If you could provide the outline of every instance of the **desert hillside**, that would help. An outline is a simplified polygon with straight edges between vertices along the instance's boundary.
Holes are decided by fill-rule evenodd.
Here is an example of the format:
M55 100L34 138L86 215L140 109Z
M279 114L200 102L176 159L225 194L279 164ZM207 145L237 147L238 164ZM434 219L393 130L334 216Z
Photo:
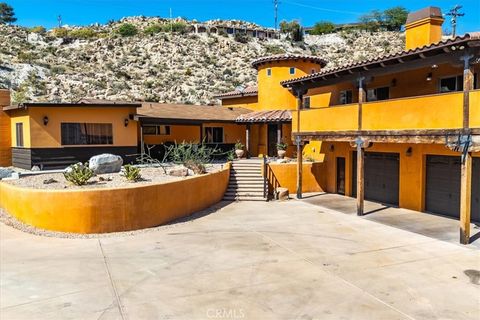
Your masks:
M0 25L0 88L13 88L14 100L21 101L74 101L84 97L129 100L143 100L173 103L206 104L219 103L213 98L214 94L231 90L239 85L254 85L256 81L255 70L250 67L251 60L266 55L284 53L317 55L329 61L327 68L383 54L400 51L403 47L403 34L395 32L372 33L352 31L320 36L306 36L304 42L294 43L285 38L270 40L252 39L240 42L232 36L205 33L197 34L165 31L154 27L167 23L165 19L133 17L103 25L97 25L86 28L74 27L65 27L60 30L41 31L14 26ZM116 31L125 22L136 26L138 32L131 36L122 36ZM187 26L194 22L183 21Z

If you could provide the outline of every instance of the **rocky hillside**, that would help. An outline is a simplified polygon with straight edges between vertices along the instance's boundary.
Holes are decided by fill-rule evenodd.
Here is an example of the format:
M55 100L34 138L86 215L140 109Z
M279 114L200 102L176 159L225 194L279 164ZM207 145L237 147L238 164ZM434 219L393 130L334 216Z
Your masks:
M149 27L167 23L163 19L134 17L103 25L98 25L87 28L69 27L51 31L31 30L15 26L0 25L0 88L11 88L15 91L13 100L22 101L31 100L74 101L84 97L126 100L142 100L174 103L209 104L219 102L212 98L214 94L231 90L240 84L253 85L256 80L255 70L250 67L250 61L260 56L282 53L311 54L320 56L329 61L327 67L332 67L354 60L360 60L381 54L396 52L403 49L403 34L387 32L373 34L354 31L350 33L319 36L307 36L304 43L292 43L286 39L264 40L252 39L244 44L230 36L204 33L200 34L167 32L153 28L154 32L149 32ZM138 34L131 36L122 36L116 31L125 21L137 26Z

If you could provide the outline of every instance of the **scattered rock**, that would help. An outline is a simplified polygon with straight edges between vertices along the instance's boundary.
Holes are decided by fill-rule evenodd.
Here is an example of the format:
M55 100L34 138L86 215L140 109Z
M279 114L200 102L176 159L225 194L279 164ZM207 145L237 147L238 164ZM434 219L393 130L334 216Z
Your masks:
M8 178L12 176L11 175L15 172L13 170L8 168L4 168L0 167L0 179Z
M112 177L109 176L105 177L100 176L98 179L99 179L99 181L103 182L108 181L112 181ZM122 174L121 172L120 174Z
M47 184L58 183L58 181L52 178L47 179L43 180L43 184Z
M123 164L123 160L120 156L111 154L100 154L102 155L97 155L90 158L89 163L89 168L94 171L95 174L99 174L114 173L120 172L121 168Z
M178 168L170 169L168 172L169 175L172 176L183 177L188 175L188 170L189 169L181 167L183 168Z
M40 167L35 165L35 167L34 165L31 169L31 171L41 171Z
M278 200L284 201L285 200L289 200L289 190L286 188L280 187L278 188L277 189L277 196Z
M284 158L285 159L277 159L276 162L279 163L287 163L288 161L288 160Z

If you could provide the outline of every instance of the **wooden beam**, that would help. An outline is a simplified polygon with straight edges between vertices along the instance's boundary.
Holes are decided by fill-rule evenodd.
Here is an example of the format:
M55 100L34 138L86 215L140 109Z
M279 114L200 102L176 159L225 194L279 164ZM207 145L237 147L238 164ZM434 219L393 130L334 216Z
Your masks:
M303 164L303 157L302 142L300 138L297 138L295 141L297 148L297 199L301 199L302 197L302 186ZM297 97L297 132L301 132L300 123L301 110L303 107L303 96L299 94Z
M365 103L366 98L364 86L365 77L361 76L358 79L358 85L359 89L358 94L358 130L361 131L362 129L362 122L363 112L362 110L363 106L364 101Z
M471 153L467 153L465 159L461 165L461 183L460 190L461 188L460 202L460 244L469 244L470 240L470 233L471 211L471 191L472 169L472 157Z
M362 143L357 143L357 199L357 215L359 216L363 216L364 214L364 150L362 147Z
M473 88L473 66L470 65L470 61L473 57L473 54L467 53L460 59L464 61L463 84L463 128L468 129L470 125L470 104L469 93Z

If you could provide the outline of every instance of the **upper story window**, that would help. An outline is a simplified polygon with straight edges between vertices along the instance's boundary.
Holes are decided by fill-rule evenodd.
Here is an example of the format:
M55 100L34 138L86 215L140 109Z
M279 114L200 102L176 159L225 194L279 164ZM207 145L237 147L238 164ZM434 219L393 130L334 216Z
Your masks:
M224 141L224 132L223 127L205 127L205 142L208 143L223 143Z
M385 100L389 99L389 87L378 87L380 88L368 89L367 92L367 101L374 101Z
M289 71L290 75L294 75L295 73L295 68L294 67L290 67Z
M305 109L309 109L310 107L310 97L304 97L303 100L303 108Z
M461 91L463 90L463 75L458 75L460 76L456 76L440 79L440 92L444 92Z
M143 127L143 134L146 135L170 135L170 126L164 125L146 125L144 126Z
M16 123L16 146L19 147L23 147L24 145L23 127L23 123Z
M113 131L112 124L98 123L61 123L61 141L62 145L96 145L113 144Z
M267 75L268 76L270 77L272 75L272 71L271 68L268 68L266 69Z
M342 90L344 91L340 91L339 102L341 104L349 104L353 102L353 94L352 90Z

